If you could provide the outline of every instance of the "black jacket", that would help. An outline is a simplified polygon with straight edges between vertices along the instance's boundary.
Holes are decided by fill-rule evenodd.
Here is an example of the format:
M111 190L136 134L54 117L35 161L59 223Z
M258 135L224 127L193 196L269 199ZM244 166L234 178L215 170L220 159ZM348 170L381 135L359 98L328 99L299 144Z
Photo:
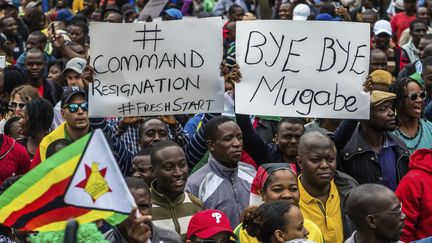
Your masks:
M377 156L370 145L364 140L360 132L360 126L358 126L351 138L351 139L342 151L339 157L340 161L339 162L344 172L349 174L361 184L368 183L375 183L382 184L382 169ZM385 135L390 139L396 142L397 145L392 147L396 155L396 161L397 183L399 183L403 176L408 172L409 152L404 142L390 132L385 132Z
M348 175L342 172L338 171L336 171L336 173L334 177L334 182L338 190L340 199L341 209L342 220L343 224L344 240L348 239L353 233L356 230L355 227L351 221L346 213L345 209L345 205L346 199L350 191L359 185L357 181L355 179Z
M50 102L53 106L53 107L60 101L63 91L62 87L61 87L57 84L51 81L45 79L43 85L44 85L44 89L43 98Z

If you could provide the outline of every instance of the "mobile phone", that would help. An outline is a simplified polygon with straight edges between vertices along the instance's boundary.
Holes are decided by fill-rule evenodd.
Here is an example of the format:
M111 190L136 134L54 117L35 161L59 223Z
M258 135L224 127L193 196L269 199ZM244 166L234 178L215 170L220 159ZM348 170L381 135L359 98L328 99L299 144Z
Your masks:
M333 1L333 3L336 9L342 7L342 4L338 1Z
M55 31L54 23L52 23L51 26L51 31L53 36L55 36L56 32Z

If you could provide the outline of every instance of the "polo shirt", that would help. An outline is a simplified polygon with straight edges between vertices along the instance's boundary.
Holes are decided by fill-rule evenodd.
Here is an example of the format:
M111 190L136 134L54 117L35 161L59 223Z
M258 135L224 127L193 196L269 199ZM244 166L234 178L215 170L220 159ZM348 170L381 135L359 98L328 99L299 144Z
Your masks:
M299 206L304 218L310 220L316 224L321 231L325 242L339 243L343 243L343 225L340 204L340 198L339 193L333 179L330 184L330 189L329 196L325 205L318 199L313 197L306 191L301 182L299 176L298 180L298 184L300 193L300 197Z

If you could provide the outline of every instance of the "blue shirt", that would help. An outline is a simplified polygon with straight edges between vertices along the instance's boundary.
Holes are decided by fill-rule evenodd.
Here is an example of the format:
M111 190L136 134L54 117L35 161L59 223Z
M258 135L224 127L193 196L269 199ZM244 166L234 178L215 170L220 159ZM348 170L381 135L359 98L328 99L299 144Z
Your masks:
M407 139L403 136L399 130L395 130L393 133L405 142L411 154L416 150L422 148L428 148L428 149L432 148L432 122L422 118L420 121L421 126L421 130L417 136L411 139Z
M396 190L397 184L396 159L396 155L392 147L397 145L398 144L394 141L386 137L381 150L377 155L379 161L381 166L382 176L382 183L387 187L394 191Z

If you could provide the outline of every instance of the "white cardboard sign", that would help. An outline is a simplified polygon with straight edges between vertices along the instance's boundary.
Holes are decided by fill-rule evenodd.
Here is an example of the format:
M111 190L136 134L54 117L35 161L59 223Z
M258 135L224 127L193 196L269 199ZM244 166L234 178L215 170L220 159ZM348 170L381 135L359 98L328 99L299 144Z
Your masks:
M369 94L363 91L362 85L368 75L370 46L369 33L370 29L369 24L340 22L302 21L284 21L271 20L267 21L245 21L237 22L236 49L236 59L243 77L241 82L236 85L236 113L277 116L364 119L369 117Z
M220 66L222 55L222 37L221 33L222 23L220 19L188 20L149 23L117 24L107 23L91 23L91 59L90 64L94 67L95 73L94 81L89 88L89 117L126 116L141 116L209 112L222 112L224 103L223 95L224 91L224 84L220 80Z

